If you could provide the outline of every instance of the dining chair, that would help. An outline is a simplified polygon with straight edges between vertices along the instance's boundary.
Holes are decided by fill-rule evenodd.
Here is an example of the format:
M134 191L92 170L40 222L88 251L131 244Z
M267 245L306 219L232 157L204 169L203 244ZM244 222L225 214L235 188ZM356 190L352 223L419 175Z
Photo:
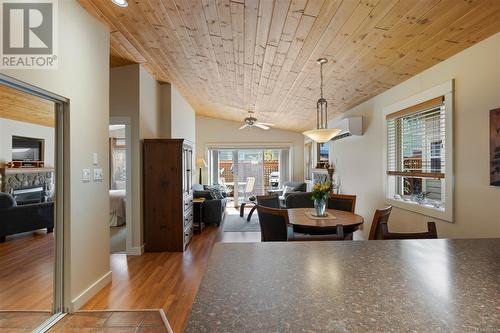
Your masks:
M380 224L388 221L390 214L392 210L392 206L389 205L388 207L381 209L376 209L373 220L371 226L369 236L369 240L383 239Z
M282 209L272 208L257 205L257 210L261 232L261 242L278 241L288 241L290 231L288 229L289 219L287 210Z
M356 196L357 195L335 194L331 193L328 199L328 206L326 206L330 209L334 209L353 213L355 212Z
M393 233L389 232L387 224L390 214L392 210L392 206L389 206L383 209L377 209L375 212L371 227L370 229L369 240L376 240L399 239L434 239L438 238L437 231L436 227L434 222L428 222L428 232L404 233Z
M321 235L311 235L294 233L292 228L289 225L288 211L285 209L279 209L266 207L257 205L257 209L261 231L261 242L282 241L331 241L342 240L344 239L343 228L340 224L336 226L337 234Z
M334 234L305 234L294 232L293 234L293 238L288 240L291 241L338 241L345 240L345 237L342 224L338 224L337 226L336 224L336 233Z
M272 208L281 208L280 204L279 195L276 193L272 194L266 195L260 195L256 196L257 204L261 206Z
M314 202L312 199L312 193L310 192L295 192L290 194L286 197L285 204L286 208L314 208Z
M388 227L386 222L381 223L382 236L384 240L391 239L437 239L438 237L435 222L428 222L427 225L428 231L426 232L399 233L393 233L388 231Z

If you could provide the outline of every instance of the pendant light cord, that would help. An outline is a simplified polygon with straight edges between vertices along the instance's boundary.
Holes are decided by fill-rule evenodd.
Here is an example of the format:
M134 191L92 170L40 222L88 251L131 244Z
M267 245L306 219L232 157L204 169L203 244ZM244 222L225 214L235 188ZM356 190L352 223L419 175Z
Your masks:
M322 100L323 98L323 69L322 71L323 65L325 63L321 62L320 65L320 95Z

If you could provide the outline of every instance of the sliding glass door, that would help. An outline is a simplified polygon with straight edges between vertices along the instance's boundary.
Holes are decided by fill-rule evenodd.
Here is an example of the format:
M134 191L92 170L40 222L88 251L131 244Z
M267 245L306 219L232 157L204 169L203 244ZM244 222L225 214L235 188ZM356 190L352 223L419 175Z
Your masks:
M238 188L237 198L241 201L246 201L251 197L257 195L261 195L265 193L264 172L264 154L263 150L255 149L243 149L235 151L237 159L235 159L237 168Z
M234 200L235 207L242 202L248 201L251 196L267 194L269 190L274 189L281 188L285 182L290 180L291 169L290 164L290 160L291 156L289 147L278 148L268 147L214 147L209 149L209 183L213 185L217 184L225 186L230 198Z

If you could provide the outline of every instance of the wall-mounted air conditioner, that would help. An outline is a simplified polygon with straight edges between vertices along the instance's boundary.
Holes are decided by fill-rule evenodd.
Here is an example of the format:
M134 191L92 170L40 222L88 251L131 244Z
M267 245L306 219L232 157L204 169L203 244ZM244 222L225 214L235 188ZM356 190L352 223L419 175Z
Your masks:
M349 118L345 118L333 124L330 128L340 128L342 131L338 135L330 140L335 141L346 137L353 136L359 136L363 135L363 130L362 117L353 117Z

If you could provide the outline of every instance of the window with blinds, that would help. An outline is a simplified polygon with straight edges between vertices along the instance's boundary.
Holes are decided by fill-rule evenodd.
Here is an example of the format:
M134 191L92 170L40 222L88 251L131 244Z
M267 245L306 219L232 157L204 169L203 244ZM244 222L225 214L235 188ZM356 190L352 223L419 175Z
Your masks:
M387 127L387 176L393 178L389 185L393 187L390 192L394 194L394 199L402 199L432 206L439 208L444 205L445 157L446 144L445 139L446 119L444 97L442 96L399 111L386 115Z

